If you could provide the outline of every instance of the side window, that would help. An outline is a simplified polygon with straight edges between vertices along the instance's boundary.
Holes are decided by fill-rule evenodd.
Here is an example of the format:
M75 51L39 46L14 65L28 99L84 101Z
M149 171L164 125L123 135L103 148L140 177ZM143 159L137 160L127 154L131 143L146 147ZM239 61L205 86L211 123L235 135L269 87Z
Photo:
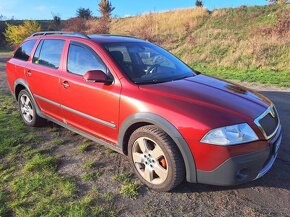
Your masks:
M37 40L31 40L24 42L16 51L14 55L14 58L19 59L24 61L28 61L28 60L30 56L34 46Z
M68 72L79 75L84 75L87 71L94 70L101 70L107 73L107 68L103 62L100 58L95 52L84 46L79 45L75 44L70 44L68 54L67 64L67 68Z
M33 58L33 63L45 66L52 68L57 69L59 68L62 51L64 46L65 42L64 40L46 39L47 40L42 40L39 44L36 50L35 54Z

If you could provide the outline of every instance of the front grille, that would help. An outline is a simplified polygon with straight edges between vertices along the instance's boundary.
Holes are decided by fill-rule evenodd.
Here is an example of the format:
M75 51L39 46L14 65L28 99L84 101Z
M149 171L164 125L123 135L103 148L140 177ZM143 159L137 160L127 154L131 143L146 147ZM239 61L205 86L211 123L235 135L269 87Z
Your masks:
M255 120L255 122L259 127L266 138L267 139L268 139L273 136L279 125L279 119L278 114L274 106L271 106L261 115Z

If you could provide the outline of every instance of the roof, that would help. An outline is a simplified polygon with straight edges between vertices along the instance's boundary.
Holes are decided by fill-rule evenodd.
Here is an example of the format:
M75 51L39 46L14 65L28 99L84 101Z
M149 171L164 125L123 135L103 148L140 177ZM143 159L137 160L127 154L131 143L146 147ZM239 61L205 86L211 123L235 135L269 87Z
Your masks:
M106 34L108 35L103 34L97 35L98 34L91 35L87 35L83 33L79 32L75 32L55 31L47 31L45 32L37 32L31 35L30 37L39 37L50 36L54 36L61 37L59 36L68 37L72 37L86 39L91 40L98 43L115 42L143 42L143 40L136 38L128 36L116 35Z
M142 42L145 41L134 37L127 36L115 35L111 35L107 34L109 35L89 35L89 38L96 42Z

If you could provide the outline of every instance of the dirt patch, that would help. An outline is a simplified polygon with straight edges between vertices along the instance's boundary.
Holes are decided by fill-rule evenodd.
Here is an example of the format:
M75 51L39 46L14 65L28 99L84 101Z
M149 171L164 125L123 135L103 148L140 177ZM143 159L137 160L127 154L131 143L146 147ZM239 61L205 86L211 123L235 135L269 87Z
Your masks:
M40 145L42 149L49 149L49 153L59 159L58 172L64 176L70 177L75 180L79 188L78 195L85 195L94 188L98 188L100 193L106 193L111 192L115 197L115 207L117 207L119 216L228 216L290 216L290 148L288 144L290 128L289 112L290 104L290 91L278 89L262 86L263 93L272 99L276 105L280 113L280 117L284 128L284 136L278 158L271 171L262 178L247 184L234 187L218 187L196 184L184 183L170 193L156 193L140 183L138 191L140 195L135 199L124 198L119 192L122 184L115 179L116 175L123 173L134 173L126 157L108 150L101 146L54 124L49 124L37 132L43 137L46 142ZM0 77L1 93L6 94L9 92L6 80L5 67L3 56L0 60ZM85 181L83 177L86 173L98 171L99 175L95 180ZM133 175L131 182L138 182L137 178ZM256 88L258 86L247 83L246 86ZM84 151L81 147L87 144L89 148Z

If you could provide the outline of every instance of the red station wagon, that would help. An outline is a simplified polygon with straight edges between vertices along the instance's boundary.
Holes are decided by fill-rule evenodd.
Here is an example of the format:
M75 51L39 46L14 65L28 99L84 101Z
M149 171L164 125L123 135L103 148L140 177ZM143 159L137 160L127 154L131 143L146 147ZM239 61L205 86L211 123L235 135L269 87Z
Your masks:
M165 50L149 42L130 37L107 35L86 35L81 33L59 32L39 32L32 35L21 44L7 64L7 77L11 91L18 102L21 116L25 124L33 127L43 124L45 119L56 123L103 145L128 156L137 175L144 184L157 191L168 191L179 185L185 178L187 182L217 185L235 185L258 179L269 171L275 161L282 137L280 121L273 103L265 97L253 91L229 82L208 76L194 70Z

